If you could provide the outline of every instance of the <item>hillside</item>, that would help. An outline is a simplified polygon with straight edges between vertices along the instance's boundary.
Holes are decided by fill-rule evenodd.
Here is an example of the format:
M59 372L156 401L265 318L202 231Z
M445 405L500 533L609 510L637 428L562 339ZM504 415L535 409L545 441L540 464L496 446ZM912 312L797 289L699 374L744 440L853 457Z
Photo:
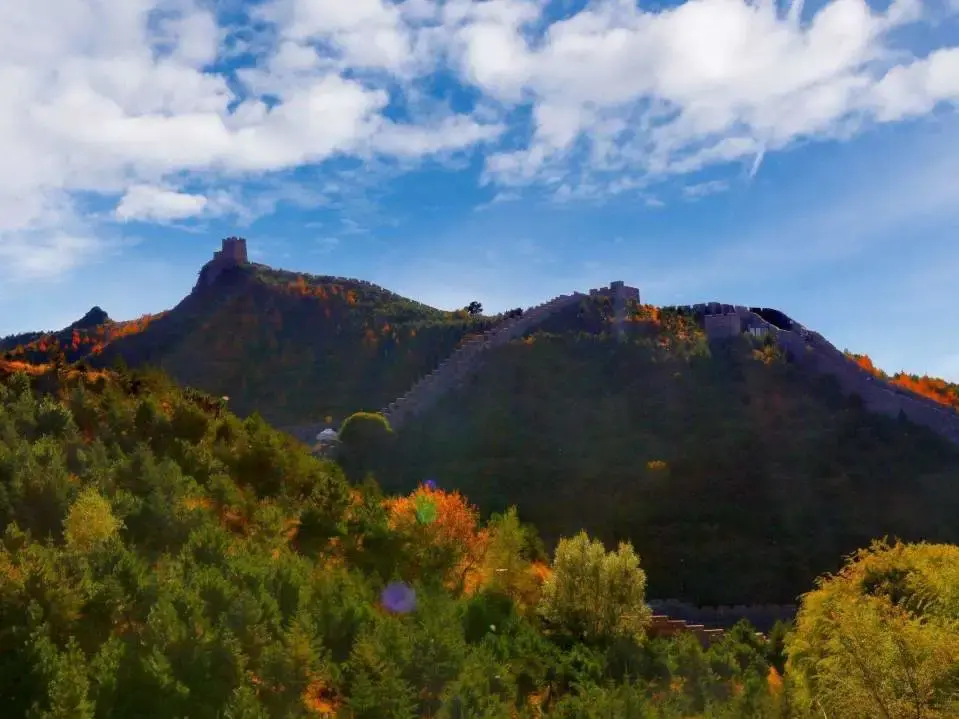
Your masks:
M596 719L607 717L804 719L815 716L954 716L957 709L959 546L874 544L804 597L795 626L776 625L766 638L742 623L723 633L653 615L646 603L646 566L627 543L611 551L585 534L562 540L550 558L512 509L484 523L462 494L427 483L407 496L384 496L373 482L350 488L336 464L311 457L301 446L256 418L240 420L217 398L177 388L158 372L117 372L0 361L0 696L7 716L159 719L243 717L378 719L489 717Z
M67 362L85 359L96 366L111 366L120 359L131 367L149 364L165 370L180 383L219 396L229 396L232 409L244 416L257 411L276 426L286 427L308 422L338 422L357 409L378 410L434 367L470 335L492 326L499 319L445 312L411 301L365 282L343 278L303 275L251 264L220 273L212 283L198 283L197 288L173 309L127 322L107 321L91 327L77 324L55 333L35 333L7 339L0 347L10 360L46 361L55 347L61 349Z
M358 280L300 275L246 262L231 263L221 253L203 268L195 290L173 309L132 322L96 322L98 312L55 335L42 334L7 354L12 360L44 360L59 345L68 361L82 358L101 368L123 363L161 367L180 383L222 398L241 417L255 412L306 441L355 411L384 409L399 428L392 455L377 478L392 491L408 491L428 477L465 492L487 514L515 503L540 529L549 544L584 527L607 540L631 538L654 571L650 586L654 595L699 604L790 603L819 573L835 569L840 557L880 535L956 542L959 493L959 445L944 442L959 427L950 384L910 379L930 391L913 392L903 377L885 377L774 310L755 308L705 315L690 308L655 308L610 290L557 297L521 315L484 317L438 311Z
M564 716L624 676L620 664L648 648L661 658L650 663L648 685L634 685L632 702L660 706L659 716L679 717L711 707L736 714L746 705L775 717L780 698L765 685L771 666L783 667L782 634L774 645L740 628L705 649L689 637L666 641L630 635L613 650L601 635L571 640L539 620L534 610L550 570L509 515L484 526L460 495L422 487L414 497L384 498L371 486L350 490L335 464L317 460L259 420L240 421L211 397L180 391L158 373L88 373L0 363L0 699L8 716L143 717L339 717L354 719L476 716L482 707L492 716ZM695 690L671 688L673 655L724 668ZM418 522L412 510L427 500L435 519ZM516 575L505 585L494 568L507 561ZM747 679L755 684L744 699L733 688ZM750 656L749 667L737 668L735 656Z
M743 335L709 345L701 328L687 314L634 306L628 341L618 342L603 328L608 325L608 303L592 298L546 321L538 331L493 351L476 376L423 415L406 423L396 438L396 454L384 484L401 491L430 476L466 493L486 512L515 503L549 541L582 527L608 541L630 538L651 570L650 590L655 596L685 599L698 604L789 603L817 574L835 569L837 559L877 535L959 542L959 449L926 428L866 411L855 397L845 396L834 378L817 374L792 361L769 339Z

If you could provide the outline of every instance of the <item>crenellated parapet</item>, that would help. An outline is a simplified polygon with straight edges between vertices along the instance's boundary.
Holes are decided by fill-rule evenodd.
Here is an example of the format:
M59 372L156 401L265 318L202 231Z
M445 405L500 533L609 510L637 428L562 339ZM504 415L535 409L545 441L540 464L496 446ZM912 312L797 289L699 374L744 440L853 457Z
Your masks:
M214 283L223 272L249 263L246 240L240 237L228 237L221 240L221 249L214 252L213 258L201 268L197 286L208 286Z
M621 341L626 340L626 329L627 305L628 301L640 302L640 293L638 288L625 285L624 281L612 281L609 286L589 289L589 296L593 297L602 296L609 296L612 300L614 313L613 322L613 328L617 338Z

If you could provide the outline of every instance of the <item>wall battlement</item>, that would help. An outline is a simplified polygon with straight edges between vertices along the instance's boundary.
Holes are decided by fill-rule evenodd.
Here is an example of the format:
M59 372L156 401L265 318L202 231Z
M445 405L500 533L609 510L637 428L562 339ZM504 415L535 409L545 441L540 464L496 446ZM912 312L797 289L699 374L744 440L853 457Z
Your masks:
M197 285L204 285L208 286L214 283L223 272L249 263L247 251L246 239L239 237L228 237L221 240L221 249L214 252L213 258L202 267Z
M521 336L560 310L579 301L587 295L575 292L567 295L561 295L525 311L522 315L509 318L480 336L468 340L430 374L420 379L407 393L393 401L381 411L395 429L413 415L418 414L434 404L445 394L462 383L465 378L478 370L485 356L485 350L505 344ZM620 340L625 339L626 304L628 300L640 301L640 294L637 288L626 286L624 281L612 281L608 287L590 290L589 296L612 294L614 309L614 330Z
M615 334L620 341L626 341L626 305L629 300L640 302L640 293L638 288L625 285L624 281L612 281L609 286L601 288L594 288L589 290L589 296L593 297L600 296L611 296L614 310L613 327Z
M783 313L769 308L747 308L738 306L729 308L739 319L740 328L752 334L769 334L792 361L817 373L831 375L837 380L842 391L847 396L858 395L867 410L891 417L904 416L915 424L927 427L952 443L959 445L959 413L931 399L894 385L885 379L872 375L826 340L821 334L811 331ZM712 341L733 335L734 320L710 320L708 312L704 318L708 339ZM726 306L721 306L716 316L727 316Z

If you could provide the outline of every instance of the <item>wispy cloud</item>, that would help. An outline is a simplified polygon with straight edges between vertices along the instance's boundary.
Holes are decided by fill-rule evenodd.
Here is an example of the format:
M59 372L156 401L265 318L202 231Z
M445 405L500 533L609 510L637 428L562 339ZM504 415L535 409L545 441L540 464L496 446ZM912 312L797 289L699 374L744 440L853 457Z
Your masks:
M15 272L35 272L40 265L65 271L92 254L77 237L95 236L108 216L120 221L199 222L226 215L248 223L285 203L371 204L392 178L430 159L458 169L469 152L485 154L485 177L504 200L517 188L540 189L556 202L596 201L623 192L645 197L652 184L720 165L751 162L754 176L764 157L810 139L850 137L871 126L921 116L959 98L959 48L903 46L899 29L925 21L916 0L895 0L880 12L857 0L831 0L810 16L800 1L783 11L770 1L702 0L656 11L640 10L632 0L595 0L573 14L559 12L561 2L545 0L400 0L267 0L217 15L201 0L37 0L10 4L0 28L0 91L9 101L0 112L0 151L6 170L0 178L0 240ZM28 258L30 233L39 231L63 253L61 261L39 264ZM473 104L456 108L430 91L441 74L458 82ZM75 199L86 195L114 203L114 213L89 214ZM307 168L323 172L325 183L305 183L290 176Z
M684 196L688 199L698 199L706 196L723 192L728 189L729 183L724 180L713 180L684 186L682 190Z
M339 238L330 236L328 237L322 237L317 239L314 244L315 244L314 251L320 254L326 254L332 252L339 246L340 242Z
M830 180L835 189L814 205L787 201L780 212L737 228L737 236L716 236L710 244L713 249L699 256L694 266L684 260L682 265L657 272L655 290L679 289L694 294L706 288L761 278L765 282L779 274L794 281L804 272L845 262L858 256L872 257L884 252L924 252L915 237L918 228L959 222L959 186L953 181L959 171L959 126L898 147L896 154L880 165L874 157ZM949 260L941 257L927 271L948 272ZM913 287L918 291L924 283L920 281Z

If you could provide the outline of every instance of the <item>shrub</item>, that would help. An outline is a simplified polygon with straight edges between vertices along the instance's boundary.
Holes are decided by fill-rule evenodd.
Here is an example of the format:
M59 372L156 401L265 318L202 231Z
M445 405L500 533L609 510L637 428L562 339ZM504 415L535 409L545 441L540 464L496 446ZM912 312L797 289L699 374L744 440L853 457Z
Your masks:
M620 637L640 639L652 613L645 601L646 576L639 564L639 558L629 543L620 543L616 552L607 552L600 541L590 539L584 531L572 538L560 540L554 558L552 576L544 583L539 610L547 621L572 635L591 642L604 642Z

